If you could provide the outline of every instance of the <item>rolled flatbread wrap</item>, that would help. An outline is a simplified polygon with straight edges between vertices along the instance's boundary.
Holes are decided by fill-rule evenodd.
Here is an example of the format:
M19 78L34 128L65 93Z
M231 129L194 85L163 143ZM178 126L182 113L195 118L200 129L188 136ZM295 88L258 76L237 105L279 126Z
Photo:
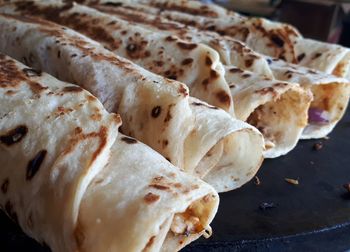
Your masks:
M258 74L233 67L226 67L226 72L225 77L230 85L231 94L235 103L235 111L238 118L258 128L264 136L265 142L265 157L272 158L286 154L294 148L301 136L304 129L307 125L308 121L308 113L310 104L313 98L311 91L307 89L305 90L296 83L277 80L262 76Z
M33 68L44 70L63 80L76 83L93 93L104 105L108 111L118 112L123 119L122 132L135 138L145 143L160 153L174 164L192 174L196 174L203 179L211 173L216 174L214 179L217 191L227 191L239 187L251 179L261 165L263 149L263 139L261 135L255 128L235 119L225 112L189 96L187 87L182 83L170 80L151 73L127 60L117 56L113 53L105 49L101 45L74 31L47 21L35 18L13 16L2 14L0 18L0 50L19 60L26 62ZM218 169L223 173L215 173Z
M169 19L193 26L201 29L214 31L222 35L227 35L242 41L255 50L261 53L293 63L321 71L329 74L333 74L339 77L350 78L350 49L341 46L309 39L303 37L296 28L290 25L261 18L253 18L243 16L231 11L227 11L223 8L213 4L208 5L196 1L188 0L184 1L144 0L132 0L126 2L130 5L136 5L135 7L145 12L154 13L161 13L160 15ZM99 3L115 2L119 1L108 1L100 0ZM166 9L168 11L160 11L156 8Z
M257 126L265 137L265 157L275 157L285 154L294 148L307 122L307 110L312 97L299 87L291 88L292 84L277 82L255 74L253 78L246 78L251 74L235 68L226 69L226 78L231 84L231 90L238 112L238 118ZM15 7L14 13L39 15L50 18L49 13L56 12L60 14L54 16L54 21L67 25L99 41L106 47L120 55L130 59L152 71L161 72L168 67L165 58L170 57L178 49L176 39L171 33L163 35L162 31L157 33L144 29L115 17L101 13L93 9L79 5L69 6L63 4L31 3L25 3ZM261 55L257 55L244 45L238 42L235 46L236 51L237 65L250 69L255 58L264 63L271 72L266 60ZM200 61L188 53L175 53L178 58L178 63L189 60L191 65L198 65ZM156 65L154 59L144 56L144 52L148 52L152 55L158 55ZM250 114L257 113L258 106L260 111L264 110L264 115L248 117ZM136 48L135 53L131 54L128 49L132 45ZM153 20L152 24L161 24L157 20ZM140 16L140 20L147 20L147 17ZM126 13L128 9L122 9L120 13ZM213 64L212 60L206 57L205 62L209 61ZM282 130L289 125L289 131ZM262 91L258 92L259 89L272 91L270 92ZM275 109L263 109L269 106ZM169 44L163 42L169 40ZM177 66L171 66L174 70ZM285 113L286 109L290 114ZM95 34L97 30L101 32ZM197 55L196 50L193 55ZM250 119L254 117L254 122Z
M231 89L239 115L239 119L246 121L250 115L260 106L271 106L275 109L264 109L264 116L254 116L254 121L248 121L260 129L265 137L266 147L265 157L276 157L285 154L294 148L307 122L307 111L312 96L297 86L291 89L292 84L268 80L254 73L254 78L245 79L249 73L242 71L238 74L235 68L226 69L226 80L236 87ZM148 50L154 55L164 55L166 52L168 57L177 50L176 44L163 44L169 37L176 42L176 37L169 30L165 32L166 37L162 36L163 30L155 33L119 19L99 12L93 9L78 5L68 8L60 4L33 4L18 6L22 14L33 14L46 16L54 10L60 13L54 20L74 28L99 41L106 47L120 55L127 57L150 70L157 72L154 61L143 56L142 51ZM236 50L231 54L236 56L236 65L249 69L256 59L265 65L261 67L271 71L264 57L255 53L243 44L237 42L229 47ZM136 48L140 48L136 58L130 55L127 49L131 43L136 44ZM95 32L97 29L108 35L108 41ZM112 13L127 13L127 9L118 8ZM155 20L147 22L158 26L166 24ZM186 36L183 30L177 29L179 35ZM190 54L186 54L180 61L185 61ZM147 16L139 16L140 20L147 20ZM266 90L271 88L271 92L263 91L259 93L259 89ZM288 132L282 129L288 125L290 129ZM192 64L197 65L199 60L194 60ZM159 69L163 69L164 61L160 61L163 65ZM289 115L283 111L290 111ZM253 67L258 69L258 64ZM206 57L206 61L212 61ZM256 84L259 80L262 83ZM118 43L118 47L113 47Z
M15 5L11 11L8 5L6 12L39 16L43 17L69 27L88 36L96 41L100 42L106 48L114 52L118 55L127 58L137 64L153 72L174 80L180 81L186 84L190 89L191 95L229 112L233 114L233 105L227 84L224 77L223 67L221 63L218 53L204 44L187 42L176 37L165 34L158 34L123 20L115 18L91 8L76 4L71 4L43 2L22 2Z
M51 248L52 252L89 251L177 251L193 240L210 231L210 224L217 210L218 204L218 195L212 187L198 179L182 172L167 161L155 151L134 139L117 132L121 122L119 115L108 113L97 99L88 92L77 86L59 81L49 75L28 67L0 53L0 93L1 99L0 116L0 161L2 165L0 171L0 205L10 218L17 222L26 234Z
M233 60L235 67L225 66L226 72L226 79L229 84L233 81L236 87L241 83L242 85L249 80L239 79L231 79L232 75L231 71L236 75L240 74L246 76L251 74L240 71L237 67L244 70L251 70L247 64L254 59L254 63L260 62L252 70L255 73L261 73L279 80L297 83L307 91L312 90L315 99L309 111L309 125L302 135L303 138L318 138L326 136L331 131L342 116L347 106L348 100L348 81L344 79L336 78L311 69L306 69L300 66L300 71L296 71L298 74L298 78L292 76L291 72L296 72L291 68L299 68L299 66L291 64L282 64L282 61L278 61L252 51L246 46L242 45L241 47L226 47L225 50L214 48L221 52L227 52L231 51L232 55L239 55L239 60ZM350 61L346 61L347 53L346 48L335 45L330 45L334 51L338 51L338 54L331 54L332 50L324 43L302 39L309 42L309 48L304 44L300 43L294 44L288 43L299 50L298 57L305 65L310 65L317 69L321 69L327 73L338 72L337 76L346 75L347 65ZM139 10L155 13L163 13L154 8L142 5L133 5L124 3L120 6L112 6L100 4L95 8L125 18L131 21L136 21L149 27L155 27L159 30L167 30L177 35L186 34L183 30L193 32L192 28L168 20L159 16L144 13ZM249 111L247 106L240 106L240 96L237 96L241 89L237 89L237 93L233 94L234 102L237 107L235 108L238 118L245 120L241 115L242 111ZM266 20L251 19L251 20L268 29L270 24L278 25ZM264 85L273 84L263 77L259 77L254 73L255 79L255 83L260 79ZM328 101L327 109L321 107L319 101L324 101L326 98ZM320 83L323 90L327 87L332 87L333 92L318 92L321 88ZM221 44L233 41L232 39L225 37L221 37ZM194 34L202 34L190 36L196 38L203 37L203 31L198 31ZM304 117L306 113L299 113L300 121L305 121ZM326 118L323 122L319 115L323 114ZM256 71L255 68L268 69L269 70ZM197 17L194 22L199 22L200 17ZM271 120L270 125L278 125ZM312 48L313 42L319 45ZM343 64L337 64L342 58ZM293 134L288 136L294 135L294 139L299 134ZM321 50L325 53L316 54ZM261 41L258 39L253 39L253 41ZM250 97L245 93L246 98ZM299 131L302 124L299 124ZM260 27L255 24L255 28ZM340 100L335 98L340 96ZM290 124L286 120L285 124ZM221 19L215 19L216 22ZM331 65L329 62L335 62ZM285 26L283 29L288 30ZM263 30L259 28L260 32Z
M267 76L272 78L272 74L267 63L264 59L242 43L237 40L227 37L223 38L214 32L200 30L165 18L158 14L154 15L146 12L142 12L143 8L138 7L141 5L130 5L124 3L116 6L114 5L110 6L109 4L92 5L92 7L99 10L112 15L115 17L129 21L128 27L132 26L136 22L138 27L140 26L154 32L171 35L175 35L184 40L194 43L201 43L209 46L214 49L219 53L221 62L225 65L231 65Z
M344 78L340 78L333 75L326 74L320 71L317 71L297 65L287 63L281 60L273 59L268 59L271 62L270 67L276 79L298 83L305 89L309 89L313 94L313 100L308 111L308 124L303 133L302 138L306 139L313 138L321 138L326 136L329 134L345 113L349 101L350 93L350 84L348 80Z

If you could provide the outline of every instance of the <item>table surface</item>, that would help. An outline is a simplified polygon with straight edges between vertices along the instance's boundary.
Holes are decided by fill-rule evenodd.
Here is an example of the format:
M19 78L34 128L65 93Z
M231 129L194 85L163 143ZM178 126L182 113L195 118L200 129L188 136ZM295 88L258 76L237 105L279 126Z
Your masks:
M343 184L350 182L350 112L348 108L348 113L329 136L329 139L301 141L295 149L287 155L276 159L265 161L258 174L261 183L257 186L253 180L238 190L222 194L219 211L212 224L214 233L211 238L207 239L202 238L188 246L184 251L293 251L344 251L350 248L350 198L350 194L343 188ZM19 251L34 252L43 252L48 250L23 234L4 214L0 213L0 251L9 252ZM286 182L285 178L298 179L300 185L293 185ZM320 150L314 150L314 144L322 142L323 146ZM261 208L264 203L274 204L272 208Z

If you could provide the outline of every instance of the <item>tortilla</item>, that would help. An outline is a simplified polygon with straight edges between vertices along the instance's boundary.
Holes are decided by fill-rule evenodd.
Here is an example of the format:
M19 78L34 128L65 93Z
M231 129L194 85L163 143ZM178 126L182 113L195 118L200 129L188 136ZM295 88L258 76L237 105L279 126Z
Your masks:
M297 65L287 63L281 60L273 59L275 60L269 59L271 69L276 79L298 83L304 88L312 91L314 98L310 106L309 113L309 123L303 133L302 138L306 139L313 138L321 138L327 136L343 116L346 110L350 95L350 82L346 79L337 77ZM314 114L323 114L321 117Z
M141 12L139 6L123 4L122 6L115 6L93 5L93 7L99 10L112 15L118 18L117 20L123 19L129 22L128 25L129 29L135 27L142 27L146 29L155 32L172 36L174 35L182 39L192 43L202 43L214 49L219 53L221 62L225 65L231 65L267 76L268 78L273 76L265 59L242 43L229 37L222 38L221 36L213 32L203 31L184 25L180 23L171 21L160 16ZM137 25L133 25L136 21Z
M246 75L250 75L250 73L241 71L241 73L226 71L225 78L229 83L239 83L235 86L252 86L246 89L242 88L231 89L231 94L235 97L234 101L238 112L238 118L245 121L248 120L249 114L258 113L258 108L270 106L271 109L265 110L263 118L259 117L255 117L255 121L250 121L251 124L258 127L265 137L266 147L265 157L273 158L285 154L294 148L300 136L303 129L307 123L307 112L312 96L296 85L292 88L293 84L267 80L257 74L252 74L256 77L246 79ZM132 17L139 16L138 22L145 22L158 27L166 25L169 29L163 34L163 30L155 32L143 29L137 26L114 17L101 13L89 8L76 5L72 9L61 11L59 18L54 19L57 21L77 29L83 33L94 38L102 43L106 47L120 55L131 59L150 70L156 72L153 61L148 61L147 58L134 58L129 56L126 49L129 45L130 40L135 41L135 37L123 34L127 30L129 33L137 35L138 40L144 42L145 46L142 50L149 50L151 54L158 55L158 61L164 55L170 58L177 48L168 44L164 46L162 37L171 38L176 41L176 37L172 35L173 30L179 31L175 34L186 38L191 37L190 42L193 43L196 38L199 40L204 36L200 37L193 33L190 35L183 29L174 29L172 25L162 22L158 18L151 21L149 16L136 14ZM270 73L271 71L265 58L255 53L251 50L241 43L228 38L225 40L231 42L229 51L225 46L221 51L229 52L235 59L235 65L248 69L254 68L259 69L268 69L268 71L261 71L259 72ZM109 35L111 38L107 44L101 37L94 34L94 30L104 30L104 33ZM127 13L128 9L112 10L108 7L108 12L117 13ZM37 8L29 8L37 13L48 13L48 11L44 9L38 12ZM265 91L259 92L260 89L271 89L270 93ZM119 42L118 46L115 50L112 46ZM181 61L185 60L189 56L187 53ZM108 23L114 23L112 27L108 27ZM291 128L288 132L281 128ZM198 61L194 60L193 64L196 66ZM179 53L175 53L176 57L180 57ZM136 21L133 17L131 21ZM253 67L253 63L258 63ZM289 111L289 114L283 111Z
M295 41L294 49L298 65L307 67L321 71L328 74L332 74L336 76L346 78L350 80L350 49L334 44L326 43L310 39L303 38Z
M311 90L315 98L310 109L311 115L315 110L324 112L329 115L328 122L316 123L309 119L310 123L301 138L320 138L326 136L334 127L341 118L347 106L348 100L348 81L298 66L289 63L281 64L282 61L278 61L254 52L244 45L240 47L222 47L219 51L221 55L229 53L231 48L231 55L238 55L238 59L231 61L233 66L226 66L226 70L232 68L235 72L237 67L243 70L252 70L243 62L249 62L253 59L261 64L255 66L252 72L261 73L265 73L266 76L280 80L300 84L307 92ZM203 38L203 31L193 32L196 30L174 22L169 21L161 17L143 13L135 10L146 9L149 7L137 5L132 5L123 4L122 7L98 6L98 9L126 18L131 21L136 21L142 24L145 22L147 27L155 27L161 31L166 29L177 35L183 34L187 37L196 38ZM337 71L342 72L341 76L346 74L343 72L347 70L347 65L350 61L345 61L347 56L345 48L335 45L333 47L334 51L338 50L338 54L331 54L331 50L316 57L315 51L326 51L327 47L323 49L319 49L326 44L321 42L318 47L308 49L307 52L300 51L298 55L305 55L302 57L298 57L304 65L309 65L321 63L315 68L322 68L324 72L328 72L332 73L334 68L338 67ZM241 106L240 96L233 94L236 113L238 118L245 121L247 117L242 116L240 110L247 112L253 110L249 110L247 105ZM226 79L229 85L231 81L235 82L235 86L239 86L237 83L242 85L249 80L240 79L230 80L230 72L226 71ZM264 77L259 77L253 73L255 80L254 84L260 81L268 86ZM226 36L220 39L221 44L233 41L233 39ZM327 108L316 104L327 99ZM301 70L298 73L298 77L292 77L292 73L297 68ZM329 64L330 61L338 62L343 58L344 64ZM296 143L296 137L299 131L295 131L293 143ZM241 76L252 74L237 71ZM296 48L304 48L296 43ZM256 68L265 69L261 71L255 71ZM302 117L306 114L300 113L300 122ZM324 90L328 86L327 93L319 90ZM276 124L271 121L271 125L278 125ZM151 7L151 12L156 13ZM335 99L338 95L341 99ZM266 22L261 24L270 25ZM196 22L201 19L197 17ZM265 134L265 139L269 138ZM310 47L313 45L310 41ZM239 52L247 52L241 54ZM322 61L317 58L324 59ZM256 89L260 86L256 85ZM261 100L262 98L253 100ZM339 68L340 65L344 67ZM339 57L335 59L332 58Z
M295 147L302 133L308 122L308 109L313 97L311 91L306 91L297 84L292 82L286 82L268 78L248 71L244 71L238 68L232 67L226 67L226 79L230 84L231 93L235 102L236 117L258 128L265 138L265 149L266 147L265 157L272 158L287 154L290 151Z
M117 133L121 122L119 115L108 113L100 102L88 92L77 86L59 81L49 75L28 67L0 53L0 95L1 99L0 114L0 183L1 187L0 204L10 218L19 224L25 233L51 248L52 252L69 251L142 251L157 251L165 249L176 251L205 233L217 210L218 204L218 195L212 187L196 178L182 172L153 150L134 139Z
M158 14L168 19L176 21L205 30L214 31L222 35L230 36L244 42L250 47L258 52L263 54L324 72L328 74L333 74L339 77L350 78L350 49L341 46L309 39L303 37L296 28L290 25L262 18L246 17L231 11L225 11L225 9L214 4L208 5L198 2L189 0L183 1L173 1L153 0L149 1L139 0L126 1L134 8L152 14ZM100 1L101 3L108 2L119 2L117 1Z
M145 143L160 153L175 165L192 174L198 173L202 179L218 170L224 171L225 175L219 173L211 182L219 192L235 189L251 179L261 165L263 149L263 139L261 135L255 128L233 118L225 112L189 96L187 87L182 83L170 80L151 73L125 59L119 57L107 50L97 43L69 29L41 19L24 17L18 17L2 14L0 18L0 51L4 52L15 58L28 63L32 68L44 70L63 80L74 82L92 92L104 105L108 111L118 112L123 119L122 132L135 138Z
M114 18L90 8L75 4L74 6L61 4L25 2L17 4L17 10L33 15L38 15L40 14L46 18L76 30L103 44L107 48L120 56L130 59L135 63L153 72L168 78L186 83L190 89L191 95L225 110L230 113L233 113L232 100L229 94L229 89L224 77L223 68L218 53L209 47L199 43L190 43L168 35L159 35L127 22L120 19ZM52 11L60 14L58 15L51 15Z
M189 37L185 30L170 28L165 33L161 30L157 32L141 28L137 25L106 14L101 13L93 9L79 5L69 8L61 4L52 5L42 4L23 4L16 7L24 14L46 15L54 11L61 14L55 16L54 21L70 26L100 42L107 48L122 56L127 57L142 66L152 71L158 72L164 75L163 70L169 68L176 69L175 60L180 64L188 59L192 59L191 65L197 66L202 62L194 57L190 57L190 53L176 52L176 58L172 56L177 49L178 39L172 34L173 30L177 30L179 35L185 38ZM307 122L307 110L312 97L299 87L291 88L292 84L282 84L277 81L265 80L266 77L258 77L258 74L254 74L254 79L245 77L251 74L246 72L241 73L226 71L226 78L229 82L239 83L235 86L252 86L246 89L242 88L231 89L238 112L238 118L249 122L261 130L267 142L265 156L271 158L285 154L294 148ZM226 37L224 41L231 41L229 48L223 47L220 52L229 53L235 58L235 65L244 69L269 69L256 72L272 73L265 58L251 50L241 43ZM138 22L142 20L159 27L159 26L174 27L158 20L151 21L149 17L136 14L132 16L139 16ZM206 36L212 40L220 41L217 37L199 33L202 37L192 32L190 42L195 45L195 39L199 40ZM254 117L254 123L248 115L258 112L257 107L264 108L268 106L273 108L264 111L264 116ZM144 56L146 52L158 56L156 65L153 58ZM132 54L127 51L130 44L139 49ZM271 92L259 92L260 89L271 89ZM168 57L173 59L170 66L167 61ZM119 13L127 13L128 9L122 9ZM282 127L291 129L282 133ZM287 113L277 108L282 108L290 113L287 117ZM212 61L206 57L205 61ZM197 87L191 87L192 91ZM120 9L116 8L115 13ZM172 45L172 41L177 42ZM97 35L96 31L100 31Z

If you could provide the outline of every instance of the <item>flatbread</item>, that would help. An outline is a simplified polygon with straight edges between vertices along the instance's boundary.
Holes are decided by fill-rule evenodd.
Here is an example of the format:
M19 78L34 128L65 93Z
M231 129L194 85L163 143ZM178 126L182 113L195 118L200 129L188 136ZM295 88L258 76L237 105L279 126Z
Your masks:
M221 56L231 50L232 55L238 55L238 59L232 60L233 66L225 66L226 70L233 68L234 72L239 74L237 67L244 70L251 70L247 64L253 59L260 63L254 67L252 71L256 73L260 73L272 78L286 82L297 83L301 85L307 92L312 91L315 99L309 111L318 110L322 110L329 114L328 122L318 123L315 125L312 121L304 132L301 138L320 138L329 134L336 124L341 118L347 106L348 100L348 81L344 79L336 78L318 71L301 67L289 63L281 65L281 61L276 61L274 58L266 57L249 49L247 46L243 45L239 47L221 47L219 50ZM184 37L198 38L202 38L206 32L194 30L178 23L169 21L163 17L149 14L144 14L139 10L144 10L147 12L157 13L156 9L142 5L129 5L124 3L121 7L99 5L98 9L126 18L131 21L136 21L142 24L146 23L146 27L155 27L161 31L166 30L178 35L184 34ZM294 47L299 48L298 57L302 64L320 68L325 72L332 73L336 67L339 75L346 75L347 65L350 61L346 61L348 51L344 48L336 45L332 45L332 50L324 43L314 41L310 41L308 50L304 51L307 46L293 45L293 53ZM254 84L251 89L258 88L260 84L256 84L258 80L268 86L269 81L264 80L265 77L259 77L254 73L255 83L248 80L240 79L236 79L230 80L230 72L226 71L226 79L229 84L233 81L235 86L244 85L247 81ZM243 110L245 112L253 111L248 109L247 105L242 106L240 98L237 93L233 95L236 113L238 118L245 121L247 118L241 115ZM252 26L256 28L262 26L268 29L272 25L276 26L278 24L266 20L254 19L249 20L260 23ZM226 44L234 39L223 36L220 40L220 44ZM317 101L322 101L328 98L327 109L322 106L316 105ZM291 77L296 68L300 69L298 73L298 78ZM254 101L262 101L262 98L258 99L253 95L250 99ZM323 91L327 87L334 91L320 92L321 86ZM250 75L250 73L240 72L241 76ZM299 118L305 117L305 113L300 113ZM296 143L296 136L299 134L293 134L294 138L293 142ZM195 23L202 19L196 16ZM313 43L319 43L319 45L312 48ZM343 64L335 64L341 60L345 63ZM256 68L265 69L261 71L255 70ZM277 124L270 121L271 126ZM332 55L332 51L339 52ZM321 51L325 52L321 54L316 53ZM246 92L245 99L249 97ZM256 30L262 31L262 27ZM260 41L258 38L252 41ZM342 99L335 99L339 96ZM334 62L333 65L328 62ZM182 13L178 15L186 15Z
M0 172L0 207L4 209L8 216L18 223L25 233L51 248L52 252L75 251L154 251L167 250L176 251L210 230L209 225L216 213L219 199L217 194L211 186L195 178L180 171L152 149L134 139L117 132L121 122L119 115L108 113L100 102L88 92L77 86L59 81L47 74L28 67L0 53L0 161L2 165Z
M146 31L138 26L106 14L100 13L90 8L76 5L70 9L61 11L59 18L55 18L56 21L77 29L83 33L94 38L102 43L109 49L122 56L127 57L150 70L158 72L153 60L142 57L135 58L127 54L127 49L131 41L142 41L135 47L142 48L141 52L148 50L154 55L158 55L158 62L163 56L171 57L177 47L163 41L178 41L173 32L192 43L198 41L205 41L214 46L223 41L228 42L225 46L220 48L221 52L231 54L236 66L246 69L263 69L257 74L253 73L254 77L247 79L251 72L237 71L237 68L226 69L225 78L229 84L235 83L237 88L231 88L231 93L234 98L234 102L237 107L238 118L247 122L249 114L258 113L256 109L271 106L271 109L265 110L263 118L257 117L249 122L260 129L265 137L265 157L273 158L285 154L294 148L307 122L307 111L312 97L297 85L270 80L266 81L266 76L272 75L266 59L262 56L255 53L243 44L228 38L221 40L212 35L194 32L190 30L186 32L185 27L180 28L173 23L169 23L150 16L130 11L126 8L101 7L101 9L118 16L129 17L127 20L132 22L136 21L151 27L160 28ZM94 34L95 29L102 31L110 37L108 42L102 39L100 35ZM28 10L34 13L51 13L44 7L39 11L31 6ZM166 61L160 61L163 65L157 68L164 69ZM180 61L193 58L186 58L190 54L186 54ZM195 66L201 63L196 60L192 61ZM260 88L271 92L259 92ZM259 75L266 73L265 77ZM230 69L235 69L231 74ZM211 61L207 57L205 61ZM285 128L291 129L287 132ZM144 43L144 48L140 47ZM174 53L179 57L179 53ZM117 44L116 48L112 47Z
M345 113L349 101L350 93L350 82L346 79L337 77L297 65L287 63L281 60L273 59L268 59L271 62L270 67L276 79L298 83L304 88L312 91L314 98L310 106L309 113L310 116L308 125L303 133L302 138L306 139L315 138L321 138L326 136L329 134ZM313 120L312 113L316 112L324 114L324 120Z
M350 49L341 46L309 39L303 37L296 28L290 25L262 18L246 17L231 11L227 11L223 8L213 4L207 5L196 1L188 0L184 1L144 0L132 0L127 2L135 9L154 14L156 13L171 20L177 21L204 30L214 31L222 35L226 35L237 39L244 42L250 47L258 52L293 63L321 71L329 74L333 74L339 77L350 78ZM100 3L109 2L119 2L117 1L99 1Z
M204 164L206 172L200 172L199 175L206 176L224 165L225 177L221 174L215 178L218 191L226 191L234 189L242 185L251 179L261 165L263 150L263 139L261 134L254 128L235 119L225 112L188 96L188 88L182 83L170 80L151 73L125 59L119 57L107 50L97 43L71 30L40 19L24 17L18 17L1 14L0 19L0 51L4 52L15 58L28 63L32 68L44 70L63 80L74 82L92 92L104 105L108 111L118 112L123 119L122 132L134 137L145 143L160 153L175 165L194 175ZM218 147L223 143L222 152ZM211 150L216 150L213 154L209 154ZM240 148L241 144L247 148Z
M262 76L258 74L233 67L226 67L226 73L225 77L230 85L231 93L235 102L236 117L258 128L263 133L265 140L265 149L266 147L265 157L272 158L287 154L290 151L295 147L302 133L308 122L308 110L313 97L311 91L302 89L297 83L277 80Z
M233 113L233 107L227 84L224 77L223 68L218 53L204 44L198 43L190 43L173 36L158 34L123 20L112 17L88 7L76 4L70 7L64 4L30 3L26 2L17 5L17 9L32 15L41 15L46 18L76 30L103 44L107 48L120 56L130 59L135 63L153 72L174 80L180 81L186 84L190 89L191 95L225 110L230 113ZM48 14L54 12L60 13L52 18L52 15Z
M138 26L160 33L170 35L174 35L184 40L194 43L201 43L211 47L219 53L221 62L225 65L234 65L237 67L271 77L272 75L267 63L261 56L239 41L226 36L225 38L213 32L200 30L177 22L171 21L161 16L156 12L153 14L142 12L144 10L144 6L140 7L140 5L129 5L124 2L121 6L99 5L93 5L94 8L122 19L129 21L129 27ZM136 21L137 25L133 25Z

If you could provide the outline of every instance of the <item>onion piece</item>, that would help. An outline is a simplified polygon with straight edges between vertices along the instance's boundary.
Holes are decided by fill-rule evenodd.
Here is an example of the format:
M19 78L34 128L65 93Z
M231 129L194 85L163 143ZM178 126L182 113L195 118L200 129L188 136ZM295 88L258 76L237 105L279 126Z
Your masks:
M329 123L330 116L328 112L322 109L316 108L310 108L308 112L308 122L311 124L325 124Z

